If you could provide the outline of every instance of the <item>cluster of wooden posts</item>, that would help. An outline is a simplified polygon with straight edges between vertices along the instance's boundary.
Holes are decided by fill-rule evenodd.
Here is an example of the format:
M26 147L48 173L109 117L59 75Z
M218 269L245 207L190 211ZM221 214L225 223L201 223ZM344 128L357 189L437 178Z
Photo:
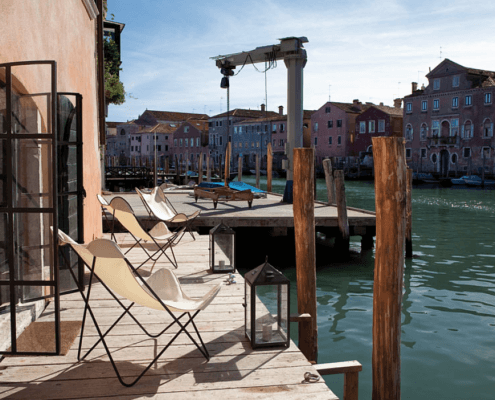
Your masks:
M412 257L411 224L411 197L412 171L407 171L404 142L403 138L391 137L375 137L373 141L375 182L376 234L373 309L373 356L372 360L373 378L373 400L387 400L400 399L400 365L401 309L404 256ZM299 319L299 348L310 361L317 363L317 309L316 286L314 196L315 198L313 148L294 148L294 212L298 305L298 314L311 316ZM331 160L325 160L324 164L328 193L329 204L336 204L339 211L340 242L345 245L349 240L349 227L347 219L343 170L332 171ZM349 362L346 368L341 365L338 371L346 373L344 384L344 399L357 399L358 388L357 374L361 367L359 363ZM334 373L332 366L316 366L320 373Z

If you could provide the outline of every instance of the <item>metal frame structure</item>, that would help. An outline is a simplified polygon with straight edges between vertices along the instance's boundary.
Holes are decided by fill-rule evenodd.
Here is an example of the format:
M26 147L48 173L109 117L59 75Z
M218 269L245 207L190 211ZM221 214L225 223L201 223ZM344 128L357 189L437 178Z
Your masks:
M5 232L7 236L4 244L4 248L9 270L9 280L0 280L0 286L8 287L10 291L10 325L11 346L10 351L1 351L0 354L27 355L60 355L61 342L60 323L60 294L58 261L57 214L58 210L57 169L56 165L57 145L57 66L55 61L45 60L47 61L29 61L0 64L0 69L5 69L6 99L5 129L0 134L0 139L4 146L2 169L3 169L4 193L5 202L0 203L0 213L5 215L6 228ZM49 142L52 158L47 162L52 164L50 173L52 182L51 203L48 207L20 207L15 203L13 187L15 183L14 172L14 142L24 140ZM13 107L13 76L12 71L14 67L44 65L50 67L50 93L33 93L21 95L27 97L46 96L48 114L45 122L48 133L16 133L13 128L13 118L15 117ZM17 310L18 294L21 289L26 287L49 287L51 293L34 298L30 298L29 302L52 298L54 302L55 346L55 352L41 352L19 351L17 345ZM48 246L40 243L38 248L48 249L50 256L49 274L51 279L45 280L32 280L16 279L19 274L20 266L16 264L16 252L14 234L15 222L18 214L51 214L53 230Z

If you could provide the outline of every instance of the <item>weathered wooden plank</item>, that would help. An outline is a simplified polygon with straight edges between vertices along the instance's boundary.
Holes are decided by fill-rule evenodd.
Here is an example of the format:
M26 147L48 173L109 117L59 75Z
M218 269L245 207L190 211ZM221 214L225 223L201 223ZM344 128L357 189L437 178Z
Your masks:
M354 361L338 362L331 363L319 364L314 365L319 374L324 375L339 374L351 372L358 372L362 371L362 364L355 360Z

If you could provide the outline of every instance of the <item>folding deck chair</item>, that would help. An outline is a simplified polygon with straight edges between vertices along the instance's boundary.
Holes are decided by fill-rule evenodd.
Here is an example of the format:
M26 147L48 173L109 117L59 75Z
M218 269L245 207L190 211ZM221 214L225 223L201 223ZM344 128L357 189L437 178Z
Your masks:
M81 294L85 303L78 353L78 361L85 359L101 341L118 378L121 384L128 387L133 386L161 356L181 333L185 333L208 361L210 356L193 319L210 304L218 293L222 284L213 287L206 295L199 299L192 299L184 293L178 280L172 271L165 269L160 269L153 274L145 281L126 258L117 244L109 239L96 239L86 246L78 244L59 229L58 234L60 245L70 245L90 270L90 277L86 295L82 289ZM177 323L179 330L134 381L126 384L119 372L105 338L108 334L127 313L150 338L157 338ZM124 310L124 311L108 329L103 333L95 317L90 305L91 286L95 276ZM130 311L134 304L162 311L172 317L172 321L159 333L155 335L149 333ZM86 318L88 311L99 335L99 339L82 358L81 353ZM201 346L186 328L191 324L201 344ZM117 296L120 296L132 302L129 306L125 306ZM189 317L186 322L180 322L185 315Z
M137 188L134 188L140 197L150 217L154 217L158 220L166 222L177 223L185 227L195 241L195 238L191 228L191 222L200 215L200 209L189 216L183 213L177 213L177 212L170 201L165 195L163 191L159 186L152 189L151 194L144 193Z
M109 204L102 196L98 195L97 196L103 210L104 208L113 215L113 225L117 219L131 235L136 242L133 246L126 251L125 255L138 244L149 257L136 268L138 269L151 259L154 263L150 271L151 273L155 265L160 256L164 255L172 264L176 269L178 266L173 250L173 246L178 244L184 233L185 227L176 232L170 232L167 226L164 222L158 222L152 229L147 232L142 226L136 217L132 208L126 200L120 197L114 197ZM141 241L148 242L152 242L159 248L152 255L143 245ZM169 248L173 257L171 258L164 252ZM112 239L116 242L114 231L114 226L112 226ZM157 242L164 241L162 245ZM158 257L154 257L158 254Z

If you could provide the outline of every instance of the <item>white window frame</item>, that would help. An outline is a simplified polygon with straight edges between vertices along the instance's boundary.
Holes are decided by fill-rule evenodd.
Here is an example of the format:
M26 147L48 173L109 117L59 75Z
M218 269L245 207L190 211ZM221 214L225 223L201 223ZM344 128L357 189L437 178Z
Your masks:
M421 107L421 111L423 111L423 112L428 110L428 101L426 100L422 100Z
M412 102L408 102L407 104L406 102L406 113L412 113Z
M484 94L484 104L487 105L492 104L492 93L490 92Z
M493 137L493 125L494 125L489 118L486 118L483 122L483 126L482 124L483 130L483 138L489 138ZM485 127L485 126L488 121L490 124L488 131Z
M473 124L471 120L466 120L468 121L465 121L461 128L461 137L466 139L474 137L473 136ZM470 128L468 132L468 130L466 130L466 126L468 126L468 123Z
M465 98L465 106L472 106L472 95L466 95Z
M433 85L433 90L440 90L440 80L441 79L437 78L435 80L434 78Z
M440 133L440 121L438 120L432 120L432 137L438 137Z
M450 137L459 135L459 119L457 118L453 118L455 119L451 119L450 124Z
M375 120L369 120L368 123L369 133L375 133Z
M361 134L365 134L366 132L366 122L364 121L360 121L360 128L359 133Z
M459 87L460 85L460 76L458 75L454 75L453 78L452 83L452 87Z
M342 144L341 136L339 134L338 139L338 140L337 144L340 145Z
M420 140L426 140L428 135L428 127L426 123L423 123L420 128Z
M382 133L385 132L385 120L381 119L382 120L378 120L378 133Z
M452 108L458 108L459 104L459 98L457 97L453 97L452 100Z
M438 99L434 99L433 102L433 110L439 110L440 108L440 100Z
M412 141L413 139L413 129L412 124L408 123L406 126L405 133L405 139L408 141Z

